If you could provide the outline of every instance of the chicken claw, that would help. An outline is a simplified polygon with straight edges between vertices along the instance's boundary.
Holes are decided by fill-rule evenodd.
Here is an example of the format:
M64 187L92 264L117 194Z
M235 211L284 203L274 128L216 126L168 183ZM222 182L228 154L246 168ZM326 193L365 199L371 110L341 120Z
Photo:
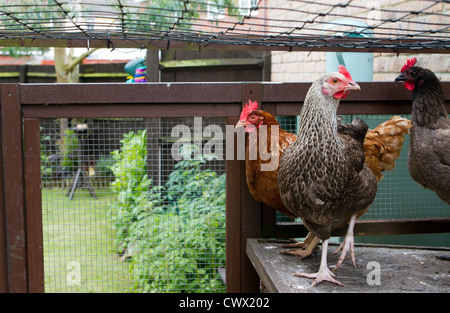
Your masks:
M289 244L285 244L281 247L288 248L303 248L307 246L312 241L316 238L316 236L309 232L307 236L303 242L300 242L293 238L290 238L289 241L294 243Z
M308 238L307 236L303 242L297 240L293 238L290 238L289 241L293 243L287 244L283 244L282 247L285 248L303 248L307 246L309 242ZM309 237L309 234L308 235Z
M286 244L282 246L285 248L291 248L290 250L286 250L279 253L293 255L299 256L302 259L307 257L311 255L314 250L319 242L319 238L318 238L310 232L307 236L303 242L299 242L294 239L290 239L290 241L295 243L290 244ZM291 249L293 248L301 248L299 249Z
M313 287L319 283L323 281L328 281L337 285L345 287L345 285L335 279L334 280L335 274L333 273L328 269L327 262L328 239L323 241L322 248L321 264L320 265L319 271L316 273L311 274L307 273L297 273L293 274L294 276L314 279L311 286Z
M293 274L294 276L314 279L311 285L313 287L317 285L319 283L323 281L328 281L335 284L340 286L345 287L345 285L335 279L335 274L327 268L321 269L320 267L319 272L311 274L307 273L297 273Z
M341 244L332 254L333 255L342 250L341 254L335 268L333 270L334 273L340 266L343 262L345 258L348 251L350 251L351 258L354 266L356 268L355 252L354 247L354 236L353 231L356 220L356 214L354 214L351 218L347 232L347 233L344 240Z

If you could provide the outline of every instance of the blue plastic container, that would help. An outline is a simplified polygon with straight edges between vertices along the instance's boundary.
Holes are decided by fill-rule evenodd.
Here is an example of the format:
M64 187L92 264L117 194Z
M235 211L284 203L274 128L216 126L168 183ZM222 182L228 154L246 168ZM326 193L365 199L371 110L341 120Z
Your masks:
M365 82L373 80L373 53L345 52L326 52L326 73L337 71L338 65L344 65L351 74L353 79L357 82ZM332 22L324 26L323 33L329 35L331 34L342 37L373 37L373 32L369 29L367 24L359 20L349 19L345 19L332 20ZM352 26L354 27L353 31L348 31L340 33L338 32L330 32L331 29L341 26L347 27Z

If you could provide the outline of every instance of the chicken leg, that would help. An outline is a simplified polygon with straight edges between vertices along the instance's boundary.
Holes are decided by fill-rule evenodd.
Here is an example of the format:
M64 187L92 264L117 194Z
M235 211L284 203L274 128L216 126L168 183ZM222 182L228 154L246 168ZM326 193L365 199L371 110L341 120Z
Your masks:
M295 255L300 257L302 259L307 257L311 255L313 251L318 244L319 242L319 238L314 235L310 232L307 236L303 242L299 242L294 239L289 239L295 243L289 244L287 244L283 245L283 248L290 248L290 250L286 250L281 252L283 254ZM299 249L294 249L296 248L301 248Z
M350 220L347 232L343 242L341 244L336 250L332 253L333 255L342 250L342 251L337 264L333 271L334 272L338 269L343 262L345 258L348 251L350 251L351 258L354 266L356 268L355 254L354 245L354 232L353 232L356 219L357 215L353 214Z
M314 279L311 286L313 287L322 281L328 281L332 283L336 284L340 286L345 286L345 285L335 279L334 280L335 274L328 269L327 262L328 239L323 241L322 246L321 264L318 272L313 274L305 273L297 273L293 274L294 276Z

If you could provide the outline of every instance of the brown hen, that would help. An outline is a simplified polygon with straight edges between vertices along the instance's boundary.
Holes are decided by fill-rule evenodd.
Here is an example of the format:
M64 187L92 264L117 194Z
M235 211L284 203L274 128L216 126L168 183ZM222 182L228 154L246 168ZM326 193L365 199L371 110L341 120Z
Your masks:
M269 113L262 110L258 110L258 102L249 101L244 107L239 120L235 127L243 127L248 134L246 138L246 180L248 188L251 194L256 201L263 203L277 210L283 214L293 219L297 217L287 209L281 200L277 182L278 172L278 164L271 171L262 170L262 164L266 164L270 161L262 161L259 149L260 128L264 125L268 128L264 130L267 140L266 146L270 154L278 154L277 162L288 146L296 140L297 136L282 129L274 116ZM292 244L287 244L282 247L290 248L282 253L299 256L301 258L305 258L312 254L313 251L319 242L318 238L310 233L302 243L291 238ZM276 128L279 130L277 152L271 149L272 128ZM252 151L256 157L249 157Z
M291 218L295 218L294 214L287 210L280 198L277 181L278 169L278 163L273 170L264 170L263 164L268 164L271 160L262 160L260 150L259 138L265 138L259 135L262 124L268 127L264 130L267 141L267 152L279 159L289 145L296 140L297 136L282 129L275 117L265 111L259 110L257 102L250 101L244 107L239 120L235 127L244 127L245 131L249 133L246 137L246 177L247 185L251 194L256 201L261 202L275 209ZM277 151L272 151L271 147L272 129L275 126L279 131L278 137L279 139ZM249 155L254 153L255 157Z

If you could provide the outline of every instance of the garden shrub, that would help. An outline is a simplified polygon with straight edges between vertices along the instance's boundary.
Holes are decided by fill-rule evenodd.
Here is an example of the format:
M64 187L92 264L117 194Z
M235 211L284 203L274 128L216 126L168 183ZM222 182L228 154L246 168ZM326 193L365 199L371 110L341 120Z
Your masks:
M40 157L41 180L43 181L47 181L51 179L52 175L52 169L50 159L45 148L44 142L52 140L51 139L51 137L47 135L41 135L40 142ZM44 127L40 127L40 131L42 132Z
M137 219L139 215L139 211L145 202L145 198L149 187L151 183L146 174L146 158L147 152L146 148L145 131L141 131L136 134L132 132L125 134L121 141L122 145L120 150L116 150L112 152L115 163L111 166L111 170L114 174L115 178L111 185L112 192L116 194L116 198L114 202L114 211L112 215L113 225L117 232L117 239L121 246L120 250L121 254L128 247L128 231L131 226Z
M67 128L65 131L65 137L62 141L60 146L62 157L62 166L64 170L70 172L75 171L78 164L77 151L79 148L79 141L76 132Z
M165 185L160 187L153 186L146 174L146 133L143 131L136 134L130 133L124 136L121 149L113 152L116 164L111 168L116 178L111 185L117 196L114 204L113 221L121 247L121 253L129 257L130 270L138 292L214 292L225 291L217 269L225 264L225 176L204 168L208 155L197 160L189 159L193 146L183 145L181 153L188 158L178 162Z

